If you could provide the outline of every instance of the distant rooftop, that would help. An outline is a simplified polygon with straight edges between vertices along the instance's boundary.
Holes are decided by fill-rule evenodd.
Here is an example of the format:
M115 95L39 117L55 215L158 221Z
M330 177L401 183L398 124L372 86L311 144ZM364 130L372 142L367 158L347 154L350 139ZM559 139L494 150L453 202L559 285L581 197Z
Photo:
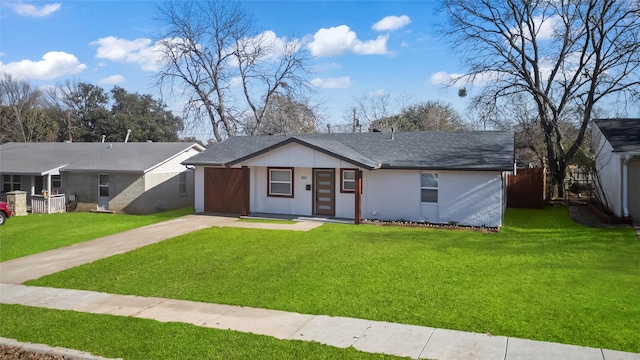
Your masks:
M615 152L640 152L640 118L617 118L613 119L600 119L594 120L594 122L612 146Z
M92 143L50 143L7 143L0 145L0 172L7 173L30 175L42 175L53 170L62 169L59 171L120 172L144 172L194 146L201 147L195 143L181 142L164 142Z

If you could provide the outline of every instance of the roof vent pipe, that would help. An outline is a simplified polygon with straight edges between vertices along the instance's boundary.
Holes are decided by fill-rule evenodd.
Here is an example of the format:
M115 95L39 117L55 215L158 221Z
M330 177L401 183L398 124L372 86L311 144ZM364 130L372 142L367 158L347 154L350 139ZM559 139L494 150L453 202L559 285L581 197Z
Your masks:
M106 134L105 136L103 133L101 142L104 143L105 142Z
M394 140L394 129L395 128L391 127L391 140Z
M127 143L131 132L131 129L128 129L127 132L124 142Z

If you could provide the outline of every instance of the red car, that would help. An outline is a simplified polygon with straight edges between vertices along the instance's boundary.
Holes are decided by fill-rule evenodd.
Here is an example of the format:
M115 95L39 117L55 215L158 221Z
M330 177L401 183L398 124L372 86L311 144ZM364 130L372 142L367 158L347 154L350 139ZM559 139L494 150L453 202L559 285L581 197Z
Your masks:
M0 202L0 225L3 225L5 222L7 218L11 217L12 213L10 209L8 208L7 203L3 202Z

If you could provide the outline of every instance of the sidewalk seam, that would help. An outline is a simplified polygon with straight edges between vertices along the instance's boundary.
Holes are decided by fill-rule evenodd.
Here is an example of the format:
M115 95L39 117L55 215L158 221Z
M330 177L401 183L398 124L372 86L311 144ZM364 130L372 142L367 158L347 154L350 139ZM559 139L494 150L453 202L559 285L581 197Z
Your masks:
M437 328L432 328L431 334L430 334L420 352L418 356L418 358L419 360L422 356L428 344L434 333L436 329Z

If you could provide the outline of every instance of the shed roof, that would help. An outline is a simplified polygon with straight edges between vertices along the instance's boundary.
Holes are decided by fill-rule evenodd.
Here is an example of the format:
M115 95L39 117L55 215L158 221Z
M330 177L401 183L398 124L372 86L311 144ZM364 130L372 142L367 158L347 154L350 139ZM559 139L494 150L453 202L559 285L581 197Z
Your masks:
M600 119L594 120L594 122L603 134L607 140L612 146L615 152L640 152L640 118L617 118L613 119Z
M196 143L178 142L157 142L149 143L145 142L111 143L77 143L7 143L0 145L0 172L27 175L43 175L57 170L64 171L115 172L138 172L143 173L150 170L194 146L199 149L204 149Z
M298 143L366 169L389 168L418 169L495 170L508 170L513 168L514 154L514 142L513 133L506 131L462 131L458 132L414 132L392 133L346 133L324 134L297 134L282 136L250 136L233 137L215 145L203 152L192 157L183 163L190 165L233 166L243 161L291 143Z

